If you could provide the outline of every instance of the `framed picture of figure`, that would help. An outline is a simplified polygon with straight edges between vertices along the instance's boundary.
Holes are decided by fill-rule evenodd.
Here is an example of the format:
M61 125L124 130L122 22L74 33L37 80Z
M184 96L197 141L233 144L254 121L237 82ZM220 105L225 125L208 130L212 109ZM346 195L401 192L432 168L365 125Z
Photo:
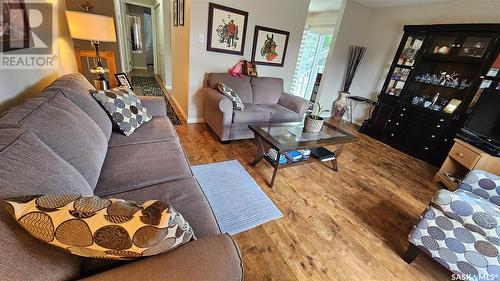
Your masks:
M184 26L184 22L185 16L184 17L185 11L184 13L185 5L185 0L178 0L178 25L180 26Z
M126 74L127 73L114 73L115 77L119 83L120 86L124 86L129 88L129 89L133 90L132 84L131 83Z
M244 52L248 16L248 12L243 11L228 7L212 3L209 3L209 7L207 41L207 50L210 51L238 55L242 56Z
M290 33L286 31L269 28L260 26L255 26L254 38L252 56L252 60L255 64L264 65L283 67L285 60L288 42Z
M172 6L173 4L172 11L173 25L176 26L180 25L179 24L178 7L178 0L173 0Z
M29 21L26 7L23 0L2 0L0 3L0 51L5 52L18 49L30 48L30 34Z

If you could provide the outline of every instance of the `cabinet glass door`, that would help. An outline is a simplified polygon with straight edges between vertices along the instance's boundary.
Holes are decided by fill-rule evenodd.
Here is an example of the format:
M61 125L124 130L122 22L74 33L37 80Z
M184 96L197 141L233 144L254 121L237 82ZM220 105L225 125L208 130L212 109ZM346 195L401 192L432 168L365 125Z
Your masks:
M467 36L464 40L462 45L460 47L458 54L458 56L462 57L473 58L482 58L485 54L492 39L491 37L481 36Z
M429 53L435 55L447 56L447 55L451 54L452 49L456 46L456 42L458 38L458 36L454 35L437 35L434 40L432 46L429 50Z
M500 90L500 54L499 54L485 75L484 79L482 80L479 88L482 89L493 89Z
M395 67L392 75L391 75L389 83L387 87L386 94L396 96L400 96L401 92L410 73L410 69L406 68Z
M400 55L398 60L397 65L404 66L413 66L415 62L415 59L421 47L425 37L421 36L409 35L405 43L405 45Z

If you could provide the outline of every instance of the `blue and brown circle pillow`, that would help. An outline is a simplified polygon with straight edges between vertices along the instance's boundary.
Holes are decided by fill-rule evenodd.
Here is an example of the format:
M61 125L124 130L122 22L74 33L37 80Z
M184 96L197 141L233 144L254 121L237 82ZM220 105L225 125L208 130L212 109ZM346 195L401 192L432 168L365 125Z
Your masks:
M90 197L78 195L36 195L3 200L5 205L16 221L33 236L40 240L64 249L76 255L94 258L119 259L130 259L164 253L190 241L195 238L192 229L187 221L166 202L154 200L147 201L140 205L133 202L119 199L102 199L96 196Z
M90 93L100 104L107 112L111 119L114 126L127 136L131 135L133 132L143 124L151 120L152 116L148 112L146 108L141 104L140 100L133 92L133 91L125 87L120 87L107 90L91 90Z

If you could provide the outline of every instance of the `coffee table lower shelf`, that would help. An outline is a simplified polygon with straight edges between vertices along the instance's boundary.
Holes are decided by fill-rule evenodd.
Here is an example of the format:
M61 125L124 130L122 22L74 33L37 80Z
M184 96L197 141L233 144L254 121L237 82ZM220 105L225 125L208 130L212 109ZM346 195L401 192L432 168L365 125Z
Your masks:
M330 162L334 171L338 171L338 159L343 151L345 144L356 141L356 137L330 124L325 123L320 133L318 134L316 139L308 139L300 140L301 136L297 135L297 131L302 132L303 123L277 123L273 124L261 124L249 125L249 129L254 132L255 137L254 139L257 150L255 159L250 166L255 166L263 160L265 160L274 167L273 174L268 186L273 187L278 169L285 168L320 161L325 163ZM311 157L306 160L295 162L291 162L280 165L279 160L281 156L288 151L303 149L308 149L336 144L337 148L334 152L335 158L329 161L324 161ZM277 155L275 159L271 158L267 152L269 148L275 149Z

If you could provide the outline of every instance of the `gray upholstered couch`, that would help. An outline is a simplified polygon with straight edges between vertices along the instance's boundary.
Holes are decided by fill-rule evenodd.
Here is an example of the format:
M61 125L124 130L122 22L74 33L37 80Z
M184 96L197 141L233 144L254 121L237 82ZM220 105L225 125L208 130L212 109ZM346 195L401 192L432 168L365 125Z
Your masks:
M154 117L128 137L112 131L112 125L107 115L88 92L93 86L77 73L60 78L37 96L5 112L0 118L0 198L39 194L93 194L103 197L123 198L140 202L151 199L166 200L182 213L192 226L198 239L167 253L130 262L89 259L81 258L33 238L13 220L4 208L0 208L0 245L3 256L0 262L0 280L66 280L86 277L91 280L241 280L243 273L239 250L230 236L221 233L210 206L192 173L173 126L166 116L166 104L162 97L140 97L143 103Z
M265 123L295 122L302 120L303 116L309 105L308 101L300 97L289 94L284 92L283 80L279 78L261 77L233 77L226 73L209 73L207 80L207 87L201 90L204 101L204 118L206 122L217 135L223 143L231 140L251 138L255 135L248 128L248 124ZM233 106L231 100L219 92L217 88L219 82L224 83L235 91L242 100L245 105L245 110L241 111L237 110L233 110Z

